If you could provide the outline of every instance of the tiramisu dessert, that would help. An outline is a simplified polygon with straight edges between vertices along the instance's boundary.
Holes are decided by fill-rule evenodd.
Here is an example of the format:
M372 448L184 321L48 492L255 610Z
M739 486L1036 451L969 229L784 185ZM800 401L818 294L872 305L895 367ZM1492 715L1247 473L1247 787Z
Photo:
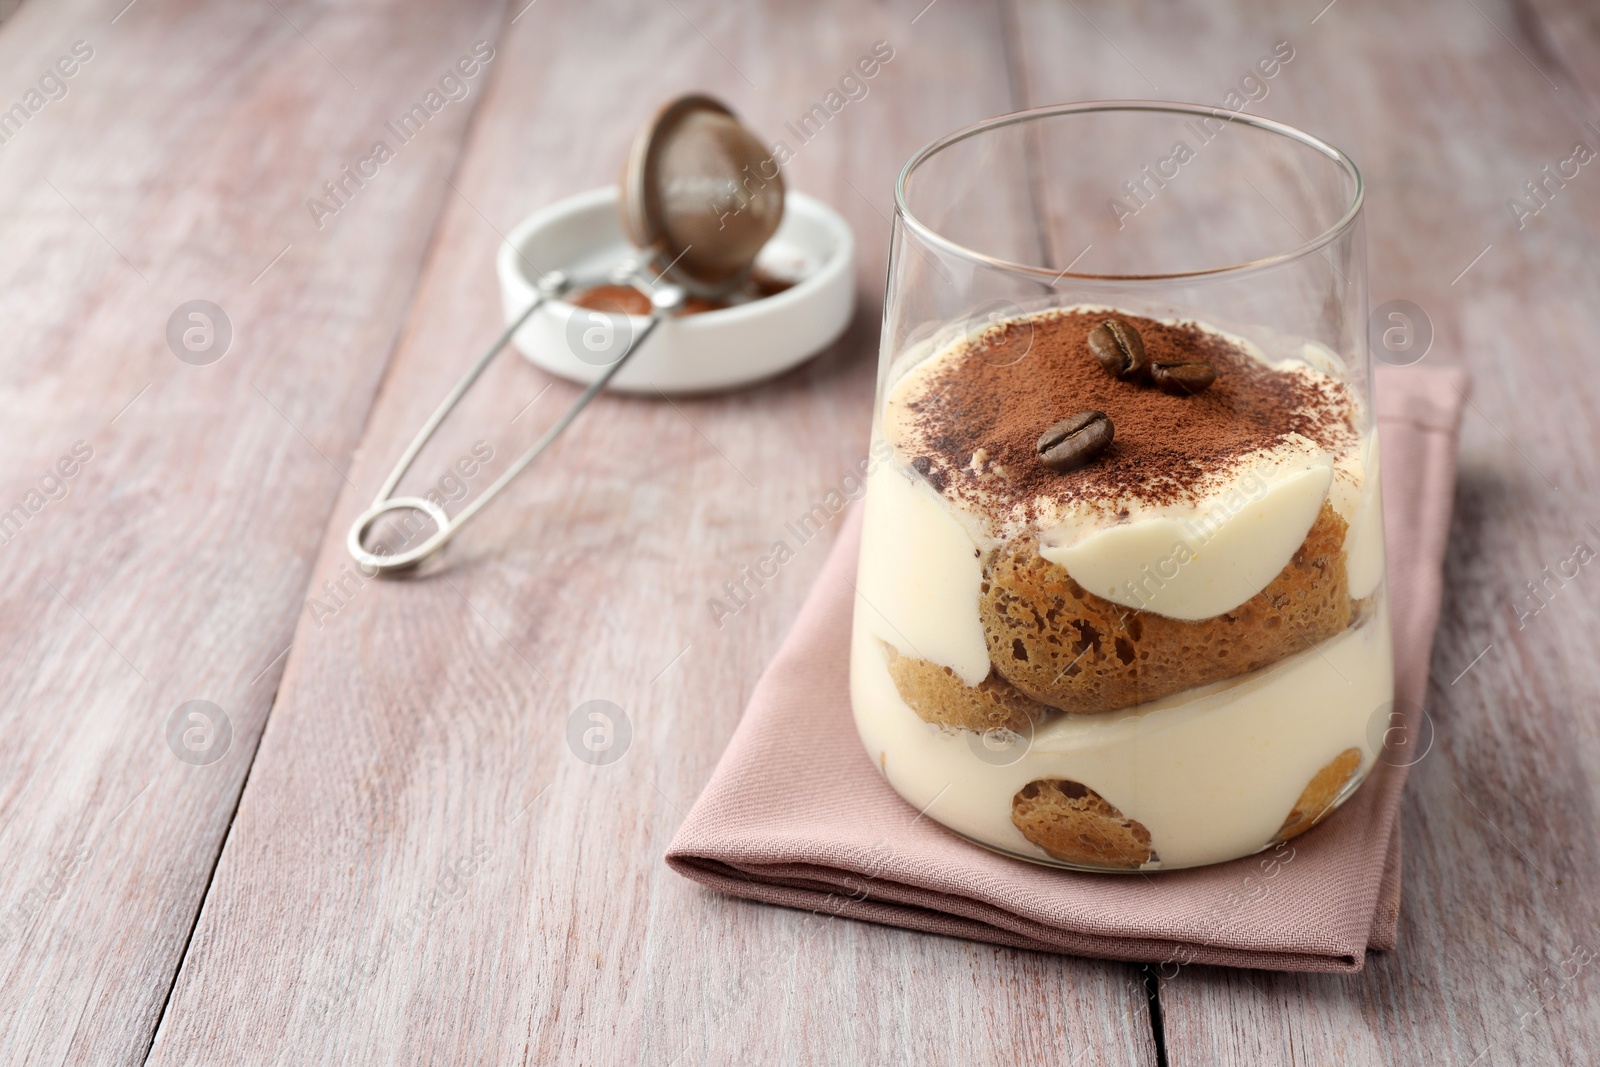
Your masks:
M1260 335L1249 341L1204 324L1082 305L1013 316L982 331L928 341L892 363L875 426L873 455L893 455L870 470L852 648L852 696L857 727L875 765L912 805L972 840L1028 859L1090 869L1173 869L1245 856L1309 829L1354 790L1375 759L1368 724L1393 695L1375 435L1364 402L1340 356L1322 345Z

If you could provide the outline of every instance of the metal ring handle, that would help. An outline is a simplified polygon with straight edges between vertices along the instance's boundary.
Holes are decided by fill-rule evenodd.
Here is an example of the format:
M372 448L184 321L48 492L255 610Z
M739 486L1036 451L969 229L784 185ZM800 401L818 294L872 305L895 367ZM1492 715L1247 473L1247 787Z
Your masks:
M665 286L651 293L652 313L646 326L631 342L628 348L593 381L559 419L519 459L452 521L438 505L419 497L388 497L434 432L491 361L544 300L563 292L569 283L566 275L552 271L540 284L538 296L458 382L415 437L381 487L372 505L355 520L347 536L347 549L358 565L377 575L411 569L437 551L566 429L581 410L599 393L641 347L662 320L683 310L685 291L677 286ZM362 540L376 518L395 510L421 510L439 527L421 546L393 555L379 555L366 549Z
M363 512L352 525L347 536L347 549L360 567L369 574L387 574L412 568L440 549L454 531L451 520L440 506L422 497L397 497L381 501ZM366 549L363 542L367 531L382 515L401 510L422 511L436 526L435 532L419 545L399 553L380 555Z

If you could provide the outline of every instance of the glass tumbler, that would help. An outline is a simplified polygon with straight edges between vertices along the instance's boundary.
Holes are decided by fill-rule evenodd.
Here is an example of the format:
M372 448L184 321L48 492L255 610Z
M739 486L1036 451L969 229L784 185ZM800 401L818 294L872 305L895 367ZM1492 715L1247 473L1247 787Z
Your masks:
M1152 101L1053 106L1001 116L943 137L915 155L899 174L852 638L851 689L856 728L875 766L913 807L974 842L1016 857L1079 870L1172 870L1248 856L1309 830L1356 789L1381 753L1394 684L1367 320L1361 176L1344 152L1295 128L1229 110Z

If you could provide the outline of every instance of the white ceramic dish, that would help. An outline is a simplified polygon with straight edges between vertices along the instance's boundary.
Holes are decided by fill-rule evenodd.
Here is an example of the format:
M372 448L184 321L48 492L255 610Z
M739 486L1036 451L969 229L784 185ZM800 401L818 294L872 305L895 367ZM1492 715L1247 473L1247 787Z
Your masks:
M760 300L664 321L607 386L615 391L685 393L725 390L768 378L794 367L831 344L847 327L854 309L853 236L843 218L819 200L788 191L781 226L757 259L757 265L781 277L801 279L788 290ZM636 252L622 234L617 211L617 189L609 186L567 198L524 219L501 246L496 260L507 324L521 314L535 297L534 272L563 269L581 285L603 282L610 267ZM605 359L581 359L569 337L582 333L588 313L555 299L538 310L513 337L513 344L534 364L554 374L587 385L605 369ZM636 336L648 319L630 316L628 320Z

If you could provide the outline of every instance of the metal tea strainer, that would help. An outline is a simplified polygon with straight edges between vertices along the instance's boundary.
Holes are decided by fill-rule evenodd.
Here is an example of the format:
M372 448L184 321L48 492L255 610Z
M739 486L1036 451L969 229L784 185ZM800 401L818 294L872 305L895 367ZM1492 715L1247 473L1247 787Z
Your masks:
M607 281L635 286L651 298L649 322L541 437L475 500L452 519L440 506L423 497L390 495L429 439L475 381L533 313L548 300L562 295L575 283L562 271L549 271L539 279L534 299L470 368L420 429L380 488L371 506L354 521L347 538L348 552L370 573L388 574L413 568L435 553L569 426L582 409L609 383L664 319L682 311L688 293L711 298L731 293L746 282L758 253L777 230L783 214L784 188L775 160L724 104L704 95L689 95L667 103L637 135L624 170L619 206L625 234L640 248L643 258L618 264ZM423 511L437 530L417 546L392 554L377 554L364 547L364 536L381 516L396 511Z

